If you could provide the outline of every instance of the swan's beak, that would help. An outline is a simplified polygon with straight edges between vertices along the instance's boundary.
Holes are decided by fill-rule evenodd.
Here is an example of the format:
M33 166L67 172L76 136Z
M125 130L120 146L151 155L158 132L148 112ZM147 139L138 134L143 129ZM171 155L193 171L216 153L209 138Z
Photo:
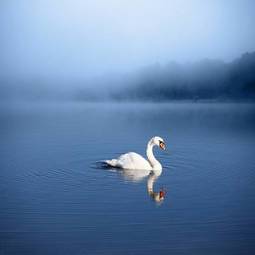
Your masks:
M166 146L164 142L160 141L159 146L162 150L165 150L166 148Z
M161 190L159 193L159 197L160 199L164 199L165 195L165 191Z

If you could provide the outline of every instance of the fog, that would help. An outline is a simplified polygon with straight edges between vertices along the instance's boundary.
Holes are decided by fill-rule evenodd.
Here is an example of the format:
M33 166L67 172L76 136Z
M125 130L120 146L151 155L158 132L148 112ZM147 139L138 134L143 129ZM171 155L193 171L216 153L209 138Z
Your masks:
M203 66L204 59L218 60L218 68L222 67L220 63L232 63L246 52L255 52L255 31L253 25L255 21L254 11L255 7L254 1L249 0L223 1L182 0L162 1L125 1L97 1L68 0L6 1L0 2L0 32L1 36L0 47L0 74L1 98L15 98L20 97L37 100L42 98L92 100L102 98L124 98L128 88L132 88L137 85L153 80L157 77L162 80L169 79L164 83L173 84L173 71L164 72L164 77L154 76L153 79L146 77L148 68L159 66L166 69L172 62L172 68L182 67L178 74L192 80L189 84L203 83L207 86L203 75L204 69L200 67L193 78L192 69L198 63ZM206 75L215 71L209 66ZM190 74L183 70L188 67ZM139 91L130 93L140 95ZM218 81L220 87L223 80ZM174 86L179 86L177 81ZM193 94L192 98L198 97Z

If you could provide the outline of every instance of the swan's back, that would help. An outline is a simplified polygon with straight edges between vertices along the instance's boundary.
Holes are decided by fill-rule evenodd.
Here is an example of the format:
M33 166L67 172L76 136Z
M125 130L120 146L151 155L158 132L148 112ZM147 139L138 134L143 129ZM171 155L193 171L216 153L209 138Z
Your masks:
M120 156L119 158L105 161L108 165L124 169L128 169L147 170L152 170L152 167L149 162L140 155L134 152L130 152Z

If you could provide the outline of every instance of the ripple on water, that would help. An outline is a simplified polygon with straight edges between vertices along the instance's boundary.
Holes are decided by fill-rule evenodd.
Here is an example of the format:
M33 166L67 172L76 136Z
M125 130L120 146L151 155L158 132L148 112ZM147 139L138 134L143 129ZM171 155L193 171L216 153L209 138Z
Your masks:
M74 107L70 105L49 110L43 108L27 109L22 113L22 109L10 115L5 114L4 137L0 152L2 160L0 187L0 236L3 253L28 254L27 250L33 250L32 254L68 254L72 253L93 254L153 254L187 254L209 253L220 254L254 254L254 215L255 207L254 168L255 164L254 157L254 107L213 105L202 104L180 105L166 104L161 106L156 104L113 106L80 104ZM161 135L167 142L168 155L155 148L155 154L163 166L163 173L155 182L153 188L157 191L163 186L167 191L165 201L158 207L147 193L148 177L138 182L125 179L120 171L102 168L97 162L106 159L114 158L123 153L133 151L145 156L145 150L148 139L155 135Z

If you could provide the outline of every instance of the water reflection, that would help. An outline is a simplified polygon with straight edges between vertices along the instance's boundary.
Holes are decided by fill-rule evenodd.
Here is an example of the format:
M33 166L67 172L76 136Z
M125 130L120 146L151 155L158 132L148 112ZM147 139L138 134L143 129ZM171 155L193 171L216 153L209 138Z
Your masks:
M157 193L154 189L154 185L156 181L159 177L163 171L140 170L119 170L124 178L125 179L133 182L137 182L141 181L146 178L147 178L147 190L149 197L153 199L155 202L159 203L163 202L166 193L164 189L162 187Z
M154 191L154 184L157 179L159 176L157 175L153 172L151 172L147 180L147 191L149 195L154 201L159 203L162 202L163 202L166 192L165 191L162 187L159 192Z
M158 171L159 170L153 171L155 170L143 170L123 169L118 169L110 167L104 162L98 162L95 166L95 168L101 168L120 173L123 178L128 181L135 182L141 182L146 179L147 179L146 186L149 197L154 201L158 203L162 203L165 197L166 193L165 189L161 188L158 192L154 190L154 185L160 176L162 172L162 170Z
M150 175L151 171L152 170L140 170L124 169L120 170L122 169L118 170L119 171L120 171L124 179L129 181L136 182L142 181L144 179Z

